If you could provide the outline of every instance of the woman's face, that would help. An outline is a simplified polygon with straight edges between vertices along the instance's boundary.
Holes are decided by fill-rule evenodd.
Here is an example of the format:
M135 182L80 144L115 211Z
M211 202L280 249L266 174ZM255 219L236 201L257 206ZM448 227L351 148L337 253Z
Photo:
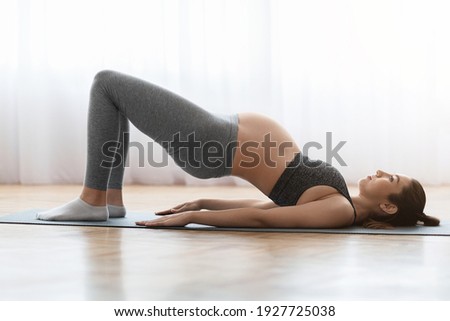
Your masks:
M375 175L368 176L360 180L358 184L359 186L360 195L365 197L377 203L388 202L388 196L391 194L397 194L401 192L404 187L411 183L411 179L407 176L403 175L388 173L378 169Z

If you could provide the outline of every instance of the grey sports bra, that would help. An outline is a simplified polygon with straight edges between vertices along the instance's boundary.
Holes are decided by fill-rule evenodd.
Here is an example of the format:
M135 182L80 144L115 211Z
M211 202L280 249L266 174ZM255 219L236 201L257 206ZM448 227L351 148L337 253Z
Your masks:
M354 210L354 225L356 218L356 212L343 177L338 170L329 164L320 160L311 160L306 156L298 153L290 163L275 184L269 196L270 199L280 206L289 206L296 205L298 200L303 193L309 188L320 185L331 186L340 192L350 203Z

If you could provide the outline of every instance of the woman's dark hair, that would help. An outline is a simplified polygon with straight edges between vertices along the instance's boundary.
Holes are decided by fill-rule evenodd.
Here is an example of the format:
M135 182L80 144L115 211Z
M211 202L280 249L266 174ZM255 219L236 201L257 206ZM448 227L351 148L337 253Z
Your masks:
M398 210L396 214L380 217L370 218L363 222L363 226L367 228L383 229L390 229L401 226L414 226L421 222L426 226L438 226L441 220L423 213L426 201L426 194L421 184L417 180L412 179L410 184L404 188L400 193L388 195L388 200L397 206Z

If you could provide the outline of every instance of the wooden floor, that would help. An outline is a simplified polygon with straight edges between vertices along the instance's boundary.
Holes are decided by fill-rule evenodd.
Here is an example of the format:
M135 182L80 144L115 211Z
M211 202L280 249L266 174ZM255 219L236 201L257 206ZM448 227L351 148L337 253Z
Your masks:
M450 300L450 237L351 235L188 231L79 227L24 225L8 225L0 224L0 300ZM259 192L247 187L160 187L128 186L125 193L128 210L157 210L188 200L203 197L239 198L246 197L264 198ZM0 215L30 208L50 208L75 198L81 190L79 186L0 186ZM444 219L450 219L450 187L428 188L428 211Z

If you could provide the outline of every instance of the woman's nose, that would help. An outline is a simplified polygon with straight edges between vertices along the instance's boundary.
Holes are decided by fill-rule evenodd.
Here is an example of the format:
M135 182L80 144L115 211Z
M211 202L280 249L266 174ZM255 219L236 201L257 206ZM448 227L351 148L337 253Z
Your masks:
M376 176L378 177L382 177L382 176L386 175L386 172L385 172L381 170L377 170L376 172Z
M388 173L381 170L377 170L376 172L376 176L379 177L387 176L392 175Z

